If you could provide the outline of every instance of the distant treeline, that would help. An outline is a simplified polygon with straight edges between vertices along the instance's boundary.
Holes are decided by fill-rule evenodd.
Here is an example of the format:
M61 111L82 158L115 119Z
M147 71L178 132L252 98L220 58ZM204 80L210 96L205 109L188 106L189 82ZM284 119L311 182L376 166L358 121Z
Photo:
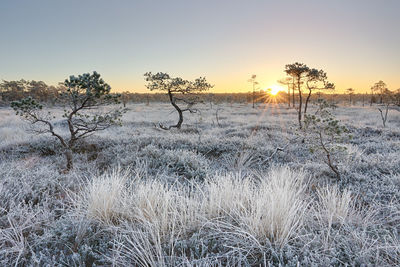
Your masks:
M379 103L380 99L379 95L366 93L364 94L352 94L351 97L347 94L325 93L318 93L311 96L311 101L315 101L320 98L336 104L364 104ZM201 95L203 103L252 103L253 92L248 92L246 93L205 93ZM166 94L154 93L134 93L126 92L122 94L122 102L131 103L140 103L163 102L169 102L168 96ZM261 91L262 92L255 92L255 103L288 103L288 93L284 92L279 92L276 97L269 94ZM397 105L400 105L400 92L396 93ZM299 98L298 93L294 97L294 102L298 104ZM293 98L291 94L290 99L292 104Z
M20 100L29 96L41 102L55 105L60 94L67 89L61 82L58 86L48 85L42 81L28 81L22 79L18 81L7 81L3 80L0 84L0 105L5 106L9 105L13 101ZM317 93L311 97L311 101L321 98L334 103L347 104L362 104L380 103L379 95L375 94L348 94L338 94L334 93ZM253 98L253 92L247 92L245 93L206 93L199 95L203 103L215 104L222 103L251 103ZM142 93L122 92L121 97L123 104L134 103L169 102L168 96L163 93ZM263 91L254 92L255 103L288 103L288 96L287 92L279 92L277 96L273 96ZM394 94L395 104L400 105L400 92L398 89ZM294 102L298 101L297 93L294 98ZM293 100L293 96L291 95L291 103Z
M10 102L22 99L26 97L30 96L41 102L46 102L50 103L55 101L59 94L66 89L63 85L55 86L51 86L42 81L29 81L22 79L18 81L7 81L3 80L0 84L0 101L4 104L10 103Z

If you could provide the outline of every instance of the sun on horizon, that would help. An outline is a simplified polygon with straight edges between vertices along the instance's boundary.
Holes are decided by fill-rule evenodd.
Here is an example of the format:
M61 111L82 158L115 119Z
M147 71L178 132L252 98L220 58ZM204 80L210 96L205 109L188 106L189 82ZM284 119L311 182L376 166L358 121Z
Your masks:
M280 92L285 90L284 89L284 88L278 85L274 84L275 85L272 85L266 88L265 91L269 93L270 95L275 96Z

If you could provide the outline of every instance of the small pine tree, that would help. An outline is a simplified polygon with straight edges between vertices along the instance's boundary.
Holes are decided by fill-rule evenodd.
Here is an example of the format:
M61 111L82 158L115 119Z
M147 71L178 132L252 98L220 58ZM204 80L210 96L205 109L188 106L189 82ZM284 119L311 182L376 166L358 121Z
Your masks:
M21 100L12 102L11 107L24 119L32 124L40 126L35 131L38 133L48 133L57 138L63 147L67 162L66 169L68 171L73 168L73 162L72 153L77 141L94 133L108 128L115 124L119 124L123 111L121 108L117 108L102 112L98 108L105 105L114 104L118 104L120 95L114 95L110 93L111 87L100 78L100 74L93 72L93 74L86 73L78 76L70 76L64 83L67 89L60 96L59 101L69 107L64 109L63 119L65 118L68 126L69 134L69 139L65 138L62 134L56 132L55 128L52 121L55 117L51 113L43 111L43 105L30 97Z
M330 110L334 107L324 100L320 99L318 102L318 108L315 114L312 115L306 114L304 122L304 132L308 147L311 153L316 154L318 159L321 154L325 157L324 161L335 174L338 179L340 179L340 174L338 166L339 154L347 148L339 144L352 136L349 135L349 130L344 126L340 124L339 120L337 120Z
M213 87L212 85L207 82L205 77L198 78L193 81L189 81L178 77L174 78L169 75L170 74L159 72L155 74L148 72L144 74L147 83L146 87L151 91L162 91L167 92L171 105L175 108L178 113L179 117L178 123L167 127L160 124L160 127L165 130L170 130L171 128L175 128L180 129L183 122L183 113L187 111L191 113L196 113L198 110L192 107L199 102L199 98L197 94L204 92L208 90ZM188 105L184 108L180 108L182 103Z

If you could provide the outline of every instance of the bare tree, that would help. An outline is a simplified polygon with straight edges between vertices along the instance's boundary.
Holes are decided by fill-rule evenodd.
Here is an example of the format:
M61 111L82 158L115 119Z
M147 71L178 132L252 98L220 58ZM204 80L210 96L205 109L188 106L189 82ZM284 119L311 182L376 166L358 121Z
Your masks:
M252 83L253 90L252 97L252 108L255 108L255 88L257 84L258 86L258 82L256 80L256 76L254 73L248 81L248 82Z
M77 141L94 133L109 128L111 125L118 124L122 115L122 109L118 108L102 112L97 109L100 107L106 105L119 103L118 99L121 95L114 95L110 94L111 87L100 78L100 74L93 72L93 74L86 73L78 76L71 76L63 83L67 88L66 92L61 94L60 100L70 108L64 110L63 116L66 120L69 132L69 139L65 138L62 134L56 132L55 128L51 120L55 117L49 112L47 113L43 112L43 105L30 97L17 101L11 103L12 108L16 111L16 113L32 124L40 126L35 131L38 133L48 133L57 138L63 147L67 162L66 169L68 171L73 168L73 150Z
M367 94L367 92L364 92L366 93L362 95L362 105L364 108L365 102L365 97Z
M129 93L130 92L126 91L121 94L121 98L123 105L124 109L125 108L127 103L129 100Z
M346 91L349 95L349 104L352 105L352 96L354 95L354 91L356 91L352 88L348 88L347 90L346 88Z
M150 104L149 94L146 94L146 106L149 106Z
M298 114L298 119L299 127L302 128L302 84L304 83L308 73L310 69L305 64L297 62L293 64L289 64L285 66L285 70L286 74L293 78L295 83L294 83L299 95L299 106L297 110Z
M278 84L279 83L283 85L286 85L288 88L288 105L290 108L291 104L291 90L295 91L294 90L294 79L291 77L286 77L286 78L278 80ZM294 100L293 102L293 107L294 105Z
M374 93L372 87L371 90L371 94L370 101L370 105L371 107L374 101Z
M395 94L391 91L389 89L385 88L382 93L382 100L384 100L384 110L380 109L382 108L377 108L380 113L384 129L386 126L387 118L390 105L395 102Z
M170 74L159 72L153 75L150 71L144 74L146 82L148 82L146 86L149 90L154 91L163 91L167 92L170 102L175 109L178 113L179 119L176 125L167 126L167 127L160 124L160 128L167 130L174 128L180 129L183 122L183 112L189 111L191 113L195 113L199 111L192 107L199 102L199 98L198 93L206 91L213 87L211 84L207 83L206 78L202 77L198 78L193 81L184 80L178 77L174 78L169 75ZM186 108L181 108L178 104L178 102L186 104Z
M223 109L218 107L216 109L215 117L216 115L216 120L218 127L221 127L221 125L219 121L218 111Z

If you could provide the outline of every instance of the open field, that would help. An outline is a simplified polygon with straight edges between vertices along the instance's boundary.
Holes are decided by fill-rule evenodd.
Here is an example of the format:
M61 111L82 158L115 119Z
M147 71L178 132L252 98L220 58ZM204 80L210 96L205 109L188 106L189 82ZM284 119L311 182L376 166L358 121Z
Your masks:
M186 114L182 129L166 131L155 126L159 123L174 123L177 115L170 104L129 104L120 127L116 126L92 135L79 144L74 154L74 169L67 173L62 172L65 160L58 142L53 136L30 134L30 126L9 108L0 109L0 265L5 266L97 266L101 265L174 266L342 266L394 266L400 263L400 112L390 109L386 128L382 128L382 121L376 107L338 107L333 112L350 131L352 138L340 145L347 148L335 156L341 176L340 181L324 162L323 156L311 152L301 133L297 130L296 111L284 105L266 104L252 110L251 105L240 104L202 105L198 114ZM54 121L58 132L67 132L64 121ZM62 114L61 110L53 110L53 114Z

